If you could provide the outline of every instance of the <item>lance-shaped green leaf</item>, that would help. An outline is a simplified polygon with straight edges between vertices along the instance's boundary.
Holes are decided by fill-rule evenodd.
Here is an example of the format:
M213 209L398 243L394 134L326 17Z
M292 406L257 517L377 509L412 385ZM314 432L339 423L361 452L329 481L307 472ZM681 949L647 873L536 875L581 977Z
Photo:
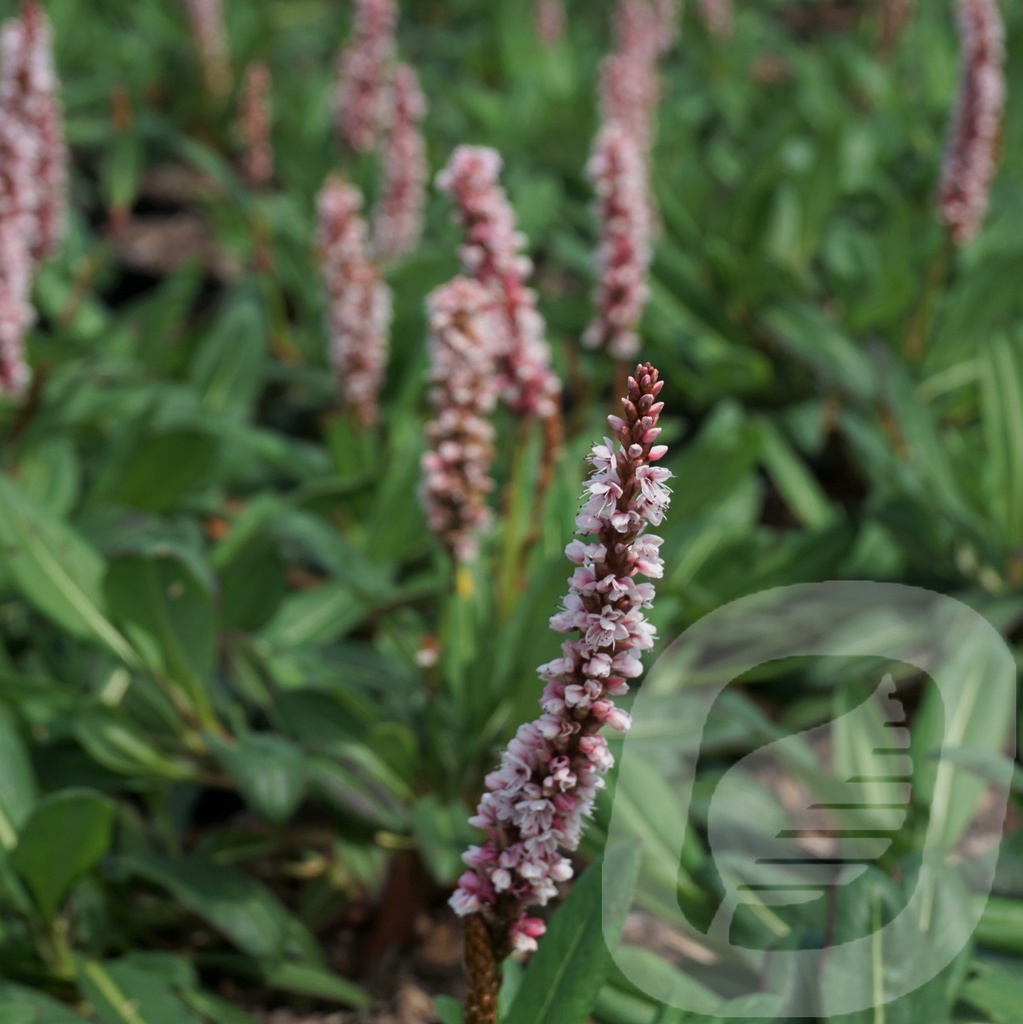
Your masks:
M618 943L637 880L639 864L639 843L627 842L615 846L599 861L590 866L575 884L571 895L555 914L527 971L504 1024L585 1024L611 964L607 942ZM605 875L613 882L609 887L601 887ZM609 894L612 901L606 908L602 899Z
M118 559L111 565L104 588L113 614L124 623L150 669L172 682L185 694L206 724L214 721L210 688L214 660L215 624L212 596L206 582L185 559L173 552L132 553Z
M87 1024L86 1019L62 1004L36 991L16 984L0 981L0 1019L6 1024Z
M234 742L227 742L211 734L207 740L219 762L237 783L239 791L249 806L266 820L276 824L285 822L297 808L305 794L307 778L305 755L295 744L280 736L253 733L243 736Z
M130 665L138 664L138 657L126 639L110 622L102 589L102 579L105 568L102 557L69 526L33 499L9 477L0 472L0 568L33 607L76 637L100 642Z
M12 714L0 704L0 849L9 850L15 846L20 831L31 813L37 797L35 778L23 743Z

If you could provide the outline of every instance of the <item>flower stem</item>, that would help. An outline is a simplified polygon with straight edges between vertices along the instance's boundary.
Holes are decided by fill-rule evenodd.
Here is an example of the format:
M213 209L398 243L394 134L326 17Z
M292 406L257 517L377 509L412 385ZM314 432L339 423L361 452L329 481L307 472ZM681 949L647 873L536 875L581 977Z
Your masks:
M467 916L464 921L465 963L468 986L465 1018L466 1024L497 1024L498 997L501 981L501 966L494 953L494 941L483 915L477 913Z

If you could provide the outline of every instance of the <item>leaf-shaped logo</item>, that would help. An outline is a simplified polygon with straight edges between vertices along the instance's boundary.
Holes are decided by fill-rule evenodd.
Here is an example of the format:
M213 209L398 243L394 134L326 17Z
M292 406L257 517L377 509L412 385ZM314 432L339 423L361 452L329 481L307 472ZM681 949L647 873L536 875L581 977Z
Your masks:
M986 754L1012 768L1016 694L1014 657L997 630L977 611L945 595L895 584L848 581L784 587L743 598L706 615L666 649L649 673L631 708L634 726L624 740L611 811L608 844L642 838L639 895L645 906L713 961L706 972L689 956L685 971L707 983L678 987L678 973L658 979L613 952L620 972L656 1001L697 1013L749 1017L751 999L777 1016L810 1017L859 1013L906 995L935 978L969 944L993 884L997 849L962 868L953 852L986 785L947 752ZM731 681L774 660L805 657L883 659L912 667L926 680L911 731L891 678L884 678L869 698L837 705L829 723L816 730L789 735L736 696L730 727L764 739L757 752L728 768L708 797L706 837L726 895L709 914L691 870L703 840L691 815L702 745L730 735L711 714ZM914 806L926 808L926 834L914 837L916 852L894 878L888 867L893 839L906 825L911 776ZM820 898L858 911L814 933L807 921L820 918ZM764 785L763 765L773 760L802 784L794 791ZM1008 777L999 779L986 813L1000 815L1008 801ZM747 906L755 916L757 929L742 924ZM730 1000L716 998L724 976ZM746 933L768 942L744 942Z
M820 899L833 887L854 881L890 849L893 837L905 827L911 795L910 737L904 708L888 674L869 698L828 724L775 740L736 762L719 780L710 804L708 827L709 851L726 885L726 895L711 925L710 934L727 941L735 912L745 901L754 906L781 906ZM772 803L766 792L762 815L751 820L748 795L764 788L764 773L797 769L815 752L833 750L832 772L799 773L805 781L799 786L787 773L786 800ZM866 738L859 751L838 757L839 736Z

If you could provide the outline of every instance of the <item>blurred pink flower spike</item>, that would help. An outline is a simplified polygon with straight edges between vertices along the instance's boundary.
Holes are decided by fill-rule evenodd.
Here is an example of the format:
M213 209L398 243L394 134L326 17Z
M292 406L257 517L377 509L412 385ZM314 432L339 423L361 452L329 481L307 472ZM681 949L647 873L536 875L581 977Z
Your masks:
M564 37L566 26L566 16L563 0L534 0L534 27L537 40L542 46L549 47L556 46Z
M342 141L357 153L369 153L376 145L386 124L390 70L396 51L395 33L399 10L394 0L357 0L352 41L342 51L338 60L338 81L335 99L337 128Z
M337 375L344 403L351 408L360 426L369 427L378 421L378 397L385 376L393 297L368 255L366 223L361 214L363 200L359 191L338 177L331 177L321 190L318 202L318 245L323 283L328 305L327 323L331 363Z
M230 59L223 0L184 0L193 42L201 67L204 85L209 95L217 99L225 98L231 87L231 76Z
M648 298L647 278L651 255L651 233L650 212L643 160L633 137L619 122L610 122L597 138L588 169L596 193L601 236L597 254L597 283L594 298L598 313L582 337L584 346L606 349L615 359L634 357L639 348L637 329Z
M732 0L699 0L698 8L701 20L708 34L717 39L730 39L734 32L734 18L732 4Z
M58 250L66 229L68 154L64 139L58 84L52 53L52 29L44 11L37 2L25 3L21 17L7 22L0 32L0 394L20 396L32 378L24 355L24 338L34 319L31 297L33 278L39 263Z
M494 429L487 418L493 411L499 394L494 368L497 344L502 334L501 316L492 290L469 278L458 278L432 293L428 302L430 333L430 400L435 414L426 427L427 449L422 458L423 476L419 495L430 527L458 563L465 564L476 558L480 539L492 520L486 497L495 485L489 474L493 453Z
M421 235L428 177L426 146L420 126L427 113L427 103L415 71L412 67L402 64L396 68L390 92L392 98L389 130L382 157L382 177L381 196L374 215L374 253L381 262L394 263L410 255L417 246Z
M642 364L629 379L622 415L608 418L615 437L593 447L590 459L593 468L575 524L579 533L590 537L570 543L565 554L576 566L562 610L551 618L552 630L571 636L562 645L562 656L538 669L546 685L540 703L543 715L520 728L502 756L500 766L486 778L486 790L471 823L485 832L484 845L470 847L463 858L468 867L449 903L459 915L482 914L498 954L504 945L523 951L535 950L544 922L527 914L529 907L546 904L557 892L557 884L572 878L573 868L565 854L578 848L585 822L614 759L600 730L605 724L624 733L630 726L630 716L614 702L642 672L641 655L654 645L654 631L643 613L654 601L654 586L636 577L661 578L660 538L645 533L646 526L661 524L670 500L669 471L656 465L668 449L658 444L661 382L651 364Z
M504 326L498 348L498 368L503 402L519 416L547 419L557 413L561 384L550 365L551 357L545 334L545 324L537 308L535 294L526 283L533 269L530 259L523 253L527 240L516 228L515 214L498 180L503 161L494 149L462 145L455 150L446 168L438 175L437 185L454 199L456 206L455 218L464 230L465 240L459 252L466 273L495 292Z
M257 62L250 65L246 72L241 93L240 128L244 144L244 158L243 173L248 184L256 188L264 188L272 183L274 175L274 153L272 141L272 76L265 62Z
M1006 93L1004 70L1004 28L997 0L958 0L958 20L962 51L961 79L944 160L938 198L940 220L946 225L955 244L962 245L973 239L979 231L988 207L990 185L995 175Z

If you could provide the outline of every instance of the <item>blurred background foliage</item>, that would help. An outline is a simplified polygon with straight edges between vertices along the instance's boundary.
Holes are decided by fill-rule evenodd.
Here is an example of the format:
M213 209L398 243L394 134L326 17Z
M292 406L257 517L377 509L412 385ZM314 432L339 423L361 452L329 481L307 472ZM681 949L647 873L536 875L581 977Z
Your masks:
M610 2L570 2L568 36L549 50L534 41L530 4L427 0L402 5L400 51L419 71L432 108L425 127L434 171L461 141L495 146L536 266L535 282L565 391L569 432L554 483L538 514L531 500L541 441L502 422L499 469L507 504L470 585L459 589L415 502L424 411L425 294L456 272L457 235L445 200L432 196L421 250L390 276L397 306L381 428L361 434L337 407L312 244L316 190L337 166L373 196L375 164L341 157L330 121L334 57L349 28L350 5L319 0L264 0L226 4L235 81L252 60L267 60L274 76L276 187L255 193L241 183L234 97L215 103L203 92L182 10L159 0L49 0L74 166L71 238L37 283L39 322L28 343L38 382L22 406L0 405L0 1012L11 1024L251 1022L242 1005L368 1005L374 966L411 937L416 913L441 906L472 832L464 822L501 744L536 707L535 667L558 651L548 624L569 575L564 559L588 449L611 405L614 366L576 344L589 318L595 229L584 165L596 129L596 69L610 45ZM661 219L642 354L662 370L675 488L654 621L666 641L721 603L770 586L863 577L929 587L973 604L1016 644L1023 615L1023 241L1023 15L1007 4L1009 104L991 212L979 241L953 253L935 219L933 197L958 67L951 3L921 3L899 40L882 40L880 3L768 0L738 6L734 39L710 39L691 10L666 65L653 175ZM894 1005L890 1020L1016 1020L1023 995L1023 846L1013 812L996 891L976 942L919 1002ZM777 734L817 724L871 694L877 673L783 664L734 687L715 713L706 780ZM974 780L997 765L1012 709L986 705L983 673L965 668L978 708L963 735L969 756L945 798L965 825L982 799ZM920 755L917 802L877 892L905 875L934 804L925 777L943 730L928 687L902 673ZM603 1024L676 1021L611 970L594 1012ZM698 844L684 854L678 888L691 907L713 906L717 883ZM671 798L654 781L633 799L638 831L651 843ZM637 944L649 971L678 969ZM539 527L539 540L521 563L522 539ZM513 1024L537 1021L520 1002ZM599 853L604 811L589 843Z

